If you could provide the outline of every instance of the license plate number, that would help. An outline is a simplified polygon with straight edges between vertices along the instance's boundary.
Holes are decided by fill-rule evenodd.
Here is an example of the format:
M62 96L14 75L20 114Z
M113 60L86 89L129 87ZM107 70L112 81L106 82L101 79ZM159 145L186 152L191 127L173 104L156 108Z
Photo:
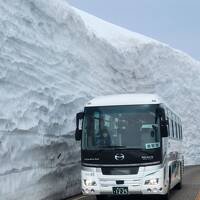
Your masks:
M128 187L113 187L113 194L116 195L127 195L128 193Z

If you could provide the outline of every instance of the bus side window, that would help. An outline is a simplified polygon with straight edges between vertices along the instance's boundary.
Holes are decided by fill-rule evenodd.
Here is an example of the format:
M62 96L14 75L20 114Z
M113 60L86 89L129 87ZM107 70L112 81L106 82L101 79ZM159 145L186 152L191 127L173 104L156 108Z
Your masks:
M169 110L169 120L168 118L169 122L169 126L170 136L172 139L173 135L172 122L171 117L171 112Z
M179 125L179 121L177 124L177 137L180 141L180 136Z
M177 138L176 127L176 123L175 119L176 121L175 116L173 113L173 122L174 134L174 138Z
M174 127L174 123L172 118L171 122L172 126L172 133L174 139L175 136Z
M182 127L182 123L180 129L181 127L181 141L183 138Z
M176 134L176 139L179 139L178 132L178 128L176 120L175 122Z
M178 124L178 130L179 136L179 140L181 140L181 135L180 128L180 124Z
M170 113L169 109L166 108L166 118L169 123L167 127L168 131L168 136L171 137L170 123Z

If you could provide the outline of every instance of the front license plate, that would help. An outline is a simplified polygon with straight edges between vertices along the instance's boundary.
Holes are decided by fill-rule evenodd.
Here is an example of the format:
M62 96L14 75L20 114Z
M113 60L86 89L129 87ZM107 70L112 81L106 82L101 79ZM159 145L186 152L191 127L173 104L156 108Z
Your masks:
M128 187L113 187L113 194L116 195L128 195Z

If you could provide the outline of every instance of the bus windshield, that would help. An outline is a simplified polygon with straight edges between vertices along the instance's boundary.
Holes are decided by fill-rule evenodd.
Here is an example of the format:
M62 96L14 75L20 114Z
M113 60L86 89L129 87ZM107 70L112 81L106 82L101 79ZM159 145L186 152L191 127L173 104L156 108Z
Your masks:
M159 119L156 115L156 109L158 105L130 105L126 106L115 106L93 107L85 107L85 115L83 123L83 129L82 148L86 150L93 150L110 148L139 149L146 149L144 150L160 148L161 145L160 140L160 132Z

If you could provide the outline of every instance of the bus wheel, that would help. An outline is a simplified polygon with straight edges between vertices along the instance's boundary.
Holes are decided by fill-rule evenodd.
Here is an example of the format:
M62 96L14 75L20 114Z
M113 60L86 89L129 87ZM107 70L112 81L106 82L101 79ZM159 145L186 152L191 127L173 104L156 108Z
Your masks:
M167 194L163 195L162 195L161 199L164 200L169 200L170 198L170 194L171 180L171 170L169 173L169 179L168 190Z
M96 199L99 200L106 200L107 199L107 195L96 195Z
M170 190L169 188L167 194L163 195L162 195L160 199L163 200L169 200L170 198ZM170 189L170 186L169 187Z
M168 193L164 195L163 195L161 199L164 200L169 200L170 198L170 192L168 190Z
M175 189L180 190L182 187L182 168L180 166L180 181L175 187Z

